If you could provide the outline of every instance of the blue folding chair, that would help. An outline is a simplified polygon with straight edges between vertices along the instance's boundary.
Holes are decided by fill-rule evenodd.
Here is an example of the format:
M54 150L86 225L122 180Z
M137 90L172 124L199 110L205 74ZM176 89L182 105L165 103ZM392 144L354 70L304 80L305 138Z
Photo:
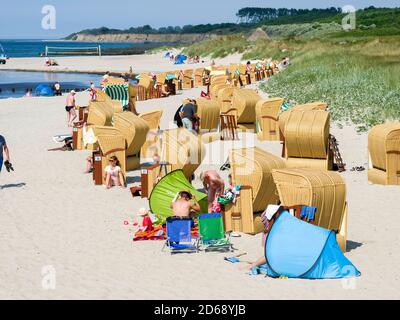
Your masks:
M170 254L181 253L195 253L199 252L199 239L191 235L191 229L194 223L192 218L170 217L166 221L166 227L167 239L164 248L167 246L170 250Z

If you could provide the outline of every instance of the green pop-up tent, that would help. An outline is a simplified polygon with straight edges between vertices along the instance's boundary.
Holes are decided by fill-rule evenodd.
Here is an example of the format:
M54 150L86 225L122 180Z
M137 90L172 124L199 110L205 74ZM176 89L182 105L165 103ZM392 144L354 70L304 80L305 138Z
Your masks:
M155 186L151 194L149 201L150 205L150 209L161 221L165 221L165 219L174 215L170 206L172 202L178 193L182 191L187 191L194 195L201 206L202 212L200 213L204 213L208 211L208 202L207 195L196 190L190 183L186 178L182 170L175 170L170 173L161 179L159 183Z

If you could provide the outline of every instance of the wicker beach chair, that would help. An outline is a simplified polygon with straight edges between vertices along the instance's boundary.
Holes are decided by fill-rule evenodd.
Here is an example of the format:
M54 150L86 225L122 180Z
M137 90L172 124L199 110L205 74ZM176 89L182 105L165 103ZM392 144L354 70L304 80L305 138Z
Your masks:
M98 102L109 103L117 114L117 112L121 112L123 111L123 107L120 101L114 100L112 100L110 96L108 96L105 92L101 90L97 90L96 92L97 96L96 102Z
M183 89L190 89L194 87L193 69L183 70L183 78L182 85Z
M241 89L233 92L232 101L232 110L229 110L225 113L236 113L237 117L237 122L239 129L244 131L251 130L255 130L256 124L256 104L262 99L255 90L249 89Z
M140 118L132 113L128 112L123 112L125 113L115 114L113 121L114 127L120 131L124 137L126 141L127 148L126 149L126 170L129 171L133 170L139 167L140 163L140 152L142 147L146 141L147 135L150 129L146 121Z
M329 170L333 170L333 154L330 148L329 138L330 126L330 113L325 111L318 110L300 111L293 110L290 114L287 120L284 131L285 139L284 147L285 151L286 164L288 168L311 168Z
M342 177L337 173L327 171L318 169L303 169L279 169L273 170L272 175L278 191L280 201L283 206L288 207L299 205L305 206L309 206L317 208L314 221L316 225L336 232L338 242L343 251L346 251L347 231L347 214L346 191L346 185Z
M285 168L285 164L283 160L259 148L238 149L234 149L229 152L229 162L231 165L231 172L234 183L241 186L241 190L236 203L225 207L225 227L226 231L236 231L251 234L256 234L263 231L264 227L261 221L261 214L266 209L269 204L278 204L279 199L274 181L272 175L272 170Z
M182 169L183 172L186 178L191 179L193 174L198 168L204 159L205 155L205 147L200 137L195 135L185 128L181 128L177 129L171 129L163 131L160 158L161 156L161 162L170 164L172 171Z
M368 172L368 178L371 183L385 185L400 185L400 123L388 123L376 126L371 129L368 136L368 145L370 157L370 168Z
M256 123L258 138L261 140L276 141L280 141L281 137L279 125L279 116L281 109L281 107L284 102L284 98L272 98L265 100L260 100L256 105Z
M140 114L139 113L139 118L145 120L148 125L150 129L150 130L157 131L161 128L160 127L161 118L163 114L163 110L151 110L153 111L144 112Z
M250 85L251 83L250 75L247 72L247 66L243 64L240 64L239 66L240 78L243 85Z
M91 101L89 105L88 111L87 124L90 125L107 126L111 126L112 124L112 119L115 112L114 106L108 102L106 100L105 102Z
M219 90L218 93L218 98L217 98L221 112L224 113L231 109L232 109L232 104L233 94L236 90L240 90L238 88L233 86L228 86L230 87L225 87Z
M126 174L126 154L125 156L126 143L124 137L120 134L100 134L97 136L98 144L99 148L93 152L93 178L95 185L101 185L105 183L104 178L104 172L105 168L109 165L109 157L116 156L120 162L121 170L125 178Z
M283 138L285 126L288 118L292 111L302 111L315 110L319 110L326 111L328 107L327 103L321 102L312 102L314 103L303 104L294 106L288 110L286 111L281 113L279 117L279 125L282 137Z
M152 87L154 87L153 79L146 73L142 73L141 75L140 73L140 78L137 87L137 101L143 101L149 99L150 99L150 92Z
M204 84L204 78L205 68L198 68L194 70L195 79L194 83L196 87L205 85Z
M210 90L211 98L216 100L217 102L218 100L218 95L221 90L222 89L227 88L231 88L232 86L228 84L224 84L220 83L222 84L217 84L210 87Z
M127 90L126 95L128 100L127 105L129 105L129 109L128 110L137 114L136 109L136 102L138 93L137 90L137 86L135 86L131 84L126 82L124 78L109 77L106 82L105 85L105 89L107 92L107 87L110 86L119 86L123 85L127 87ZM122 106L125 106L124 105L121 100L121 95L114 96L116 97L111 96L111 98L113 102L120 102L121 104L120 111L118 109L117 105L114 107L116 108L115 112L123 112L122 111ZM98 90L98 97L97 101L99 98L99 91L101 90Z
M196 100L197 104L197 114L200 119L200 132L205 130L208 131L217 130L219 125L220 108L216 100L210 100L203 98L199 98Z

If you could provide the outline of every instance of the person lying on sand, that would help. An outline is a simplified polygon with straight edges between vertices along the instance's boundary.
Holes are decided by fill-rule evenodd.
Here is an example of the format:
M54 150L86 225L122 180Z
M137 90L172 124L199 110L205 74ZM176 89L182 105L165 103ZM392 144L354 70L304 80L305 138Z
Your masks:
M114 156L109 159L110 165L105 168L104 176L105 182L105 186L108 190L109 189L113 186L119 186L123 188L125 188L125 180L123 176L119 161L117 157Z
M5 138L1 135L0 136L0 173L3 165L3 160L7 171L13 170L12 166L10 162L10 156L9 149L6 142Z
M262 239L262 245L263 251L265 254L265 246L267 237L270 230L270 223L268 219L268 212L270 208L268 208L262 215L261 217L264 228ZM256 260L256 261L248 263L247 265L241 268L243 270L250 271L254 268L257 268L267 263L266 258L264 253L263 256ZM272 216L280 212L281 208L282 207L276 206L270 206L271 208L271 212L269 212L269 214L273 213Z
M224 193L225 185L224 181L223 180L219 174L214 170L209 170L204 172L200 174L200 179L203 183L206 194L207 192L208 198L208 213L212 212L214 202L216 198Z
M93 156L88 156L86 159L86 169L84 173L87 174L91 173L92 171L93 173Z
M173 211L173 215L177 217L190 217L192 214L199 213L201 210L200 206L195 197L195 196L190 193L186 191L182 191L177 195L177 199L171 204L171 207Z

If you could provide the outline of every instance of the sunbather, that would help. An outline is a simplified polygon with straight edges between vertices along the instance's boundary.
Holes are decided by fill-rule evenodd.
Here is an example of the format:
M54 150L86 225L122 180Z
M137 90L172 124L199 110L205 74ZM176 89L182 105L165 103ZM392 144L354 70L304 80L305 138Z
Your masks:
M86 169L85 173L87 174L92 172L93 170L93 156L88 156L86 159Z
M109 189L113 186L119 186L125 188L125 180L123 175L122 172L119 161L117 157L114 156L109 159L110 165L105 168L104 178L105 180L105 186L108 190Z
M162 97L167 97L172 93L169 90L168 84L163 84L161 87L161 91Z
M263 252L265 253L265 246L267 237L270 230L269 225L268 214L267 214L269 210L267 209L263 214L261 218L264 225L264 229L262 239L262 244ZM264 255L255 261L246 265L243 269L251 271L253 268L257 268L267 263L266 259L265 254L262 254ZM275 212L272 216L279 212L281 208L278 206L271 206L271 212Z
M201 209L199 204L196 199L195 196L190 193L186 191L182 191L177 195L177 199L171 204L171 207L173 211L173 215L177 217L191 217L193 213L194 214L199 213Z
M224 193L225 184L223 180L218 173L214 170L204 171L200 176L200 179L203 183L205 191L208 195L208 211L209 213L213 211L214 203L216 199L217 198Z
M7 170L8 172L10 167L11 169L12 167L12 166L9 161L10 161L10 156L9 149L6 142L5 138L1 135L0 136L0 173L3 165L3 160Z
M53 87L55 97L56 96L60 96L62 95L61 86L59 82L56 82Z

